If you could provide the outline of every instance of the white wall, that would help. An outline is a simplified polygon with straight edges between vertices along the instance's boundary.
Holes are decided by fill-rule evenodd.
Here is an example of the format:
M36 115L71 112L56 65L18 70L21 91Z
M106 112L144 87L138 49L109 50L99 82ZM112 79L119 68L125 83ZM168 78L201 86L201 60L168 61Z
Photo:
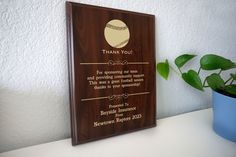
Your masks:
M70 128L68 95L67 62L66 35L65 6L64 0L0 0L0 152L27 146L62 139L70 136ZM223 55L236 61L236 0L180 0L176 1L172 0L147 0L143 1L131 0L126 1L118 0L81 0L80 3L85 3L147 13L156 15L156 52L158 61L168 58L172 62L176 56L184 52L193 52L199 55L206 53L215 53ZM188 86L179 78L175 74L171 74L170 81L165 81L158 76L157 82L158 94L157 98L158 108L158 118L170 116L190 111L209 107L211 103L210 99L210 91L203 93L197 91ZM192 64L197 64L197 61Z

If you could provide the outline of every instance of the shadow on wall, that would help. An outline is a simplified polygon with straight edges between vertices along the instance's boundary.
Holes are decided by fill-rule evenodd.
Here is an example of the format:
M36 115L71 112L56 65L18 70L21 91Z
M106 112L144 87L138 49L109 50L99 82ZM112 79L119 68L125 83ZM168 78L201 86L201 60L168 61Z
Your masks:
M70 137L70 127L69 106L68 99L64 100L69 96L58 95L48 89L39 89L31 91L25 92L18 91L14 91L7 89L0 89L0 152L6 151L36 144L48 142L66 138Z

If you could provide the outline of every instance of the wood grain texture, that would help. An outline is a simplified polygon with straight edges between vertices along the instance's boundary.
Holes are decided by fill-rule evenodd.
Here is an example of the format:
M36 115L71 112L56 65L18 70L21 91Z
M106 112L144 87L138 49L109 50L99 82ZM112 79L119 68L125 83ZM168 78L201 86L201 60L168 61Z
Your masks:
M156 92L155 53L155 17L151 15L132 12L93 6L69 2L66 3L67 25L68 53L70 97L71 117L71 128L72 144L74 145L86 142L116 135L150 127L156 126ZM138 86L134 86L122 88L114 88L95 90L88 82L87 77L95 75L97 71L130 71L135 69L140 74L144 74L144 81ZM106 41L104 35L104 29L107 23L113 19L118 19L124 22L128 26L130 34L130 38L127 45L120 49L111 47ZM116 115L112 114L106 116L101 115L101 111L106 111L110 110L109 105L116 105L119 104L129 104L129 107L135 107L135 111L124 112L122 117L131 117L136 114L142 115L141 118L113 124L94 127L94 122L103 122L116 119ZM102 50L117 51L132 51L131 55L123 54L104 54ZM85 63L105 63L101 64L84 65ZM112 96L117 96L117 99L112 100L108 99ZM88 98L102 98L103 99L95 99L87 101ZM119 64L114 65L108 64L110 62ZM146 64L136 64L139 63L148 63ZM123 109L128 108L123 106ZM119 109L115 108L116 112Z

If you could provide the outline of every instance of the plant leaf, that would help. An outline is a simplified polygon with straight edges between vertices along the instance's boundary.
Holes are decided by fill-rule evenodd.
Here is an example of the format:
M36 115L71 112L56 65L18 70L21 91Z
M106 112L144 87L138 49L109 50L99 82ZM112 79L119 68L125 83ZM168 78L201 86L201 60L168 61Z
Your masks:
M209 86L214 90L224 89L225 86L224 81L220 76L219 74L215 73L212 74L206 78L206 80Z
M225 91L228 92L228 93L233 95L236 96L236 85L228 85L230 86L226 86Z
M226 70L234 68L236 68L236 64L234 63L230 60L220 56L212 54L209 54L205 55L201 58L200 63L202 69L207 70L215 70L217 69Z
M169 64L167 59L165 62L161 62L157 64L157 70L160 75L165 79L167 80L169 75Z
M197 55L186 54L184 54L179 56L175 59L175 63L178 68L181 68L183 65L196 56Z
M199 90L203 91L203 87L202 82L199 76L196 71L192 70L190 70L186 73L183 73L182 76L183 80L190 85L195 88Z
M230 74L234 81L235 79L236 81L236 73L234 74L232 73Z

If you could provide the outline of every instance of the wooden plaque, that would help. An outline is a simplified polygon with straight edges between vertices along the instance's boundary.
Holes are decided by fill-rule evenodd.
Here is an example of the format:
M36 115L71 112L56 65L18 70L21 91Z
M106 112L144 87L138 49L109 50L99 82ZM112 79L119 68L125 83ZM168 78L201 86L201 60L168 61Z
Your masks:
M155 16L151 15L120 10L93 6L82 4L67 2L66 5L69 64L69 77L70 95L72 142L73 145L125 133L156 126L156 100L155 45Z

